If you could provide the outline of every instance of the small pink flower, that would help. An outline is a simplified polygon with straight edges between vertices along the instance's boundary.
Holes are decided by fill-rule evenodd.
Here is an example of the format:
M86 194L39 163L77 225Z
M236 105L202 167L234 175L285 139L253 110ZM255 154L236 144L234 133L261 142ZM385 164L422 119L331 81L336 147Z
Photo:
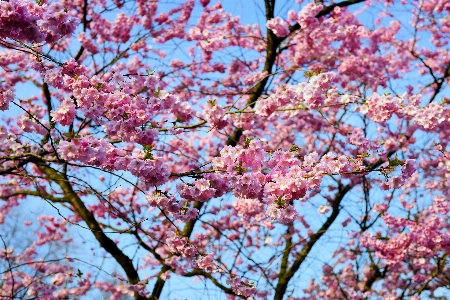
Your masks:
M288 35L289 35L290 31L289 30L288 23L279 17L276 17L266 22L267 28L273 31L274 34L280 37L284 37Z

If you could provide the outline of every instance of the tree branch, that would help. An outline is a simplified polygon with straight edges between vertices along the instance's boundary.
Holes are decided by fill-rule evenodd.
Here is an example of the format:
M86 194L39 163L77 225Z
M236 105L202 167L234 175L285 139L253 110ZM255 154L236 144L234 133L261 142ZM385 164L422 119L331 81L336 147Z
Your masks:
M92 232L99 243L107 252L111 254L124 270L130 284L137 284L140 280L139 276L135 268L134 268L132 260L119 249L115 242L110 239L103 231L92 213L86 207L81 199L73 189L67 177L61 174L43 162L35 160L34 162L40 171L46 175L48 179L53 181L58 184L64 193L67 200L73 207L76 213L87 225ZM134 294L135 299L139 300L144 298L136 292Z
M323 236L333 223L339 215L340 209L340 205L347 192L351 190L351 185L343 186L339 183L338 192L332 205L332 213L326 221L318 231L312 235L301 251L297 256L295 260L289 269L283 274L279 273L279 280L277 284L274 300L282 300L284 296L289 282L300 267L310 252L312 248L319 239Z

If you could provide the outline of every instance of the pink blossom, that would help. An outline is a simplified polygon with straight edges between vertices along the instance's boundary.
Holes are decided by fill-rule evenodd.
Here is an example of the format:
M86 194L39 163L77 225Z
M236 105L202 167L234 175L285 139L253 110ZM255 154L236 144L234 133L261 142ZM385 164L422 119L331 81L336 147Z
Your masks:
M9 103L14 100L14 95L12 91L11 90L1 91L0 89L0 110L4 111L9 109Z
M56 111L52 111L51 114L53 118L54 121L59 123L62 125L70 125L73 121L76 113L75 106L72 99L65 99L60 105L57 109Z
M266 22L267 28L273 31L274 34L280 37L284 37L290 34L289 28L287 22L280 18L281 17L275 17L277 18L270 19L270 20Z

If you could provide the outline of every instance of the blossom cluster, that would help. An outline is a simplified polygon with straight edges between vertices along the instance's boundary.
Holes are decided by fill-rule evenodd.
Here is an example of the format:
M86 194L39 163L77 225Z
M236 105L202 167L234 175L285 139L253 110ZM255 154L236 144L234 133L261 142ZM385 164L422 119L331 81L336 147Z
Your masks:
M279 37L284 37L290 34L288 23L279 17L277 17L272 19L271 19L268 21L266 23L268 29L272 30L275 35Z
M256 293L256 287L249 283L248 280L243 281L243 280L236 276L227 279L227 284L231 285L232 289L239 295L246 297L250 297Z
M9 89L4 91L0 90L0 110L3 111L8 110L9 108L9 103L14 100L14 93Z
M380 187L385 190L396 188L400 187L405 184L406 180L411 177L416 170L415 161L414 159L408 159L403 162L402 161L401 174L398 176L394 176L392 177L388 180L380 184Z
M245 199L259 199L254 201L259 201L268 205L266 211L267 216L282 223L288 223L294 220L298 214L291 204L292 201L304 197L307 191L318 188L324 175L350 173L356 171L361 172L365 170L362 160L353 160L343 155L339 156L329 153L319 159L317 152L306 155L302 161L292 152L286 151L276 151L270 155L265 151L262 142L253 139L243 146L231 147L227 146L222 149L220 157L214 158L213 163L215 168L226 171L224 178L228 178L233 189L233 194L238 198L238 202L250 201ZM242 213L252 215L258 214L258 209L254 212ZM255 204L249 209L254 210L259 206ZM241 212L241 204L236 204ZM261 172L264 167L264 173Z
M72 99L66 98L61 103L57 109L51 112L51 116L53 117L53 121L58 123L62 125L68 125L72 124L76 114L76 109L75 104L74 104Z
M377 93L373 93L367 100L367 104L362 106L357 107L356 111L360 111L368 116L373 120L377 122L384 122L390 119L395 112L399 109L402 99L391 95L380 95Z
M285 106L290 107L297 107L302 104L303 104L310 108L315 109L320 107L324 104L327 91L331 88L333 83L336 82L337 76L334 72L326 72L315 75L310 78L308 83L303 82L296 85L288 85L288 84L280 86L267 98L259 100L256 105L256 114L264 116L269 116L278 109Z
M146 159L142 152L137 152L132 155L127 154L122 148L117 148L103 139L96 139L91 136L76 138L70 141L63 141L58 144L58 153L63 159L74 161L79 161L85 164L101 167L106 170L127 170L142 180L143 187L147 189L154 186L158 186L168 181L170 173L166 166L160 158L156 157L152 159Z
M151 145L159 132L150 126L150 122L155 115L164 111L173 113L179 122L188 122L194 115L189 105L163 90L151 94L150 92L155 90L158 79L153 75L149 75L142 83L142 87L148 90L150 95L146 97L130 94L135 89L133 81L128 81L112 73L108 76L116 76L113 81L106 81L94 76L90 78L84 75L77 75L71 76L67 74L59 75L53 70L47 70L46 74L47 82L58 88L62 84L71 91L76 99L76 106L83 112L84 116L92 119L105 127L105 132L113 138L118 138L124 141L137 142L144 145ZM67 125L74 116L73 101L65 100L53 114L56 120L61 120L63 125Z
M183 237L184 238L180 237L174 233L173 233L169 235L169 236L166 240L167 245L169 248L170 252L174 253L178 253L187 258L193 258L195 257L197 253L197 249L192 245L188 242L187 238Z
M423 223L410 220L404 217L395 217L388 213L383 216L383 220L391 231L391 236L387 241L381 240L378 236L368 233L361 239L363 246L374 250L380 258L385 259L387 264L395 264L409 256L414 256L422 259L421 265L426 265L426 258L433 257L437 251L449 251L450 234L445 230L447 225L446 220L443 216L450 212L450 206L447 200L442 196L436 196L433 200L433 204L424 211L418 217L427 221Z
M204 114L207 121L214 127L218 130L222 129L228 125L229 123L229 117L226 115L225 110L213 101L209 101L206 105L204 110Z
M54 3L47 4L45 3L40 6L34 2L26 0L11 0L9 1L0 1L0 38L9 38L27 42L32 42L36 43L43 42L51 43L56 41L63 36L73 33L79 22L77 18L72 17L65 9L61 3Z

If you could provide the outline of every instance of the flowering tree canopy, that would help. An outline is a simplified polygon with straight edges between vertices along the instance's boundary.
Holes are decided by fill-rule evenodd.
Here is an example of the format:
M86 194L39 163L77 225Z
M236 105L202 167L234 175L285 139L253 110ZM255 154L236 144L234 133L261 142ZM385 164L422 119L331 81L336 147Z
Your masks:
M253 16L235 16L237 1L89 0L0 0L0 222L3 229L20 208L20 223L30 243L18 246L19 235L8 238L5 230L0 230L0 299L62 299L105 295L109 299L168 299L186 297L199 300L205 291L214 293L216 299L413 299L441 297L450 285L450 98L444 97L450 80L450 0L244 1ZM192 289L178 293L174 286L188 282ZM29 212L36 203L45 203L45 212Z

